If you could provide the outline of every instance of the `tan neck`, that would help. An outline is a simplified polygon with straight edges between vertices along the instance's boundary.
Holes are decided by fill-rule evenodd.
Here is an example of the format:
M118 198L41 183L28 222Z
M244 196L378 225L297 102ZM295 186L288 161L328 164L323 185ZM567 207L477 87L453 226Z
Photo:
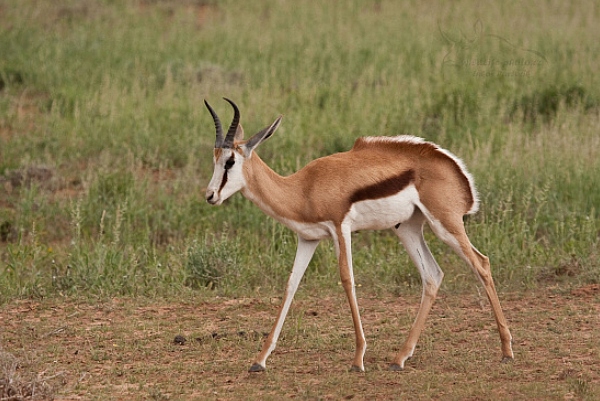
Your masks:
M244 171L246 182L246 187L242 190L242 194L254 203L267 214L279 221L283 221L283 219L299 221L304 220L302 214L302 199L301 190L292 176L286 177L281 176L274 171L254 152L249 159L245 160Z

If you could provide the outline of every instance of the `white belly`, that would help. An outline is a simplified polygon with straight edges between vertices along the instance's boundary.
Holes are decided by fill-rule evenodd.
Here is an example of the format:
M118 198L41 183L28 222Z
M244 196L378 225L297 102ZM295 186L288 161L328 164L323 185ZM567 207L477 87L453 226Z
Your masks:
M416 205L420 204L417 190L412 184L400 192L392 196L383 198L361 201L353 204L343 220L343 224L349 226L351 231L366 230L380 230L390 228L409 219L413 215ZM336 232L335 224L331 221L325 221L314 223L301 222L283 218L277 219L306 240L318 240L330 237Z
M392 196L383 198L366 200L353 204L345 218L344 223L349 225L352 231L363 230L378 230L390 228L409 219L414 214L415 204L419 203L418 193L415 187L412 185Z
M330 221L326 221L315 223L307 223L301 222L285 219L281 220L287 227L291 229L295 232L301 237L307 240L319 240L331 237L331 233L335 233L335 225Z

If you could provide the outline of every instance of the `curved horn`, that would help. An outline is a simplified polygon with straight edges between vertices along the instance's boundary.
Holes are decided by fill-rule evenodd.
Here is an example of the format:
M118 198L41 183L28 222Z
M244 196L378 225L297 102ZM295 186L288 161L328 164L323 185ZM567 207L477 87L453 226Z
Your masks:
M206 100L204 100L204 102L209 111L213 118L216 130L216 135L215 148L221 148L224 142L222 126L220 121L219 118L216 113Z
M228 98L223 98L234 108L234 116L231 124L229 128L222 147L228 148L232 148L234 139L240 120L240 113L238 108L236 104Z

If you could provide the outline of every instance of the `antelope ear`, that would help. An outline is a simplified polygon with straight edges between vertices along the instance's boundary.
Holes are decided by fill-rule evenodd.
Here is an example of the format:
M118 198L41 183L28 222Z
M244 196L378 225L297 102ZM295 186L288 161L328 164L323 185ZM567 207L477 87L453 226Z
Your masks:
M244 130L241 124L239 124L236 130L235 137L233 138L237 141L239 141L243 140L244 136Z
M281 122L283 116L281 114L271 125L265 128L254 135L244 144L248 154L255 148L263 142L272 136L279 126Z

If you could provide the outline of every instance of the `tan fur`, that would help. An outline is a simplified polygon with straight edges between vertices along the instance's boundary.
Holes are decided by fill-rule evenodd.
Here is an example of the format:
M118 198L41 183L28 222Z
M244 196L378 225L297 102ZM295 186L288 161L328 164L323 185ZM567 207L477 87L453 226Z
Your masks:
M438 150L435 146L427 142L419 143L384 141L379 142L375 141L368 142L359 137L352 150L316 159L297 172L284 178L274 172L254 153L244 164L244 170L249 190L269 205L274 218L282 217L294 221L313 223L327 221L338 223L342 221L347 210L346 201L354 191L376 183L404 171L411 169L416 172L415 184L422 202L434 216L447 213L467 214L473 206L475 196L464 173L454 160Z
M498 326L504 360L513 359L511 334L501 308L491 275L489 260L472 246L466 234L462 216L477 211L478 203L477 194L472 178L461 161L449 152L419 138L406 136L359 138L351 150L314 160L297 172L287 177L280 176L267 166L253 150L264 138L271 135L279 124L280 117L271 126L257 134L247 142L241 141L243 130L238 129L234 150L242 163L243 180L236 181L244 196L256 203L262 210L298 233L298 249L280 311L272 330L250 370L256 372L265 370L266 361L274 348L295 292L319 241L327 237L332 237L336 246L341 281L349 302L356 336L356 347L352 370L365 371L363 362L366 344L355 292L351 247L351 233L352 229L393 228L418 269L423 281L422 303L407 338L390 367L393 371L403 369L407 359L411 357L442 281L443 273L424 241L423 226L426 221L438 237L466 261L484 286ZM214 204L221 203L223 198L215 200L216 181L206 194L207 200ZM225 157L223 149L215 149L215 160L224 165L224 157L233 158L229 151ZM225 170L221 184L227 183Z

